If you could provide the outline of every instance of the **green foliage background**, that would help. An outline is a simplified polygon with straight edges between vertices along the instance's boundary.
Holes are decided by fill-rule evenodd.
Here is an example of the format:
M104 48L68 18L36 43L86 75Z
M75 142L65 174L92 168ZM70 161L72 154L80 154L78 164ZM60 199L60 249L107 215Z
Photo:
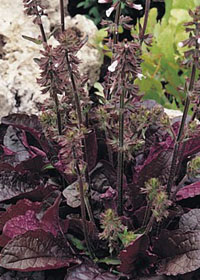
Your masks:
M150 11L146 33L150 33L153 34L153 42L152 47L148 48L143 44L143 53L142 57L144 61L142 64L143 75L147 78L137 81L141 90L144 94L144 99L153 99L167 108L173 109L177 109L175 98L179 105L179 109L184 109L182 104L185 97L185 93L178 90L178 87L184 87L186 77L190 75L191 70L186 69L181 66L181 63L184 59L184 52L188 49L179 47L178 43L188 38L188 35L185 31L184 23L191 20L187 10L191 9L194 10L196 6L200 5L200 0L165 0L166 10L165 14L161 22L156 22L157 12L155 8L150 10ZM85 0L78 4L79 7L90 8L89 16L97 23L101 20L101 16L98 11L97 4L97 0ZM102 28L97 32L94 44L100 51L104 50L104 54L111 56L111 53L105 45L103 45L103 40L107 35L106 28ZM165 96L164 92L169 94L172 98L170 103L168 98ZM138 34L138 29L137 25L133 32ZM143 23L143 18L139 21ZM182 73L180 76L180 69Z
M185 69L181 67L181 63L184 59L183 55L186 48L180 48L177 44L188 37L183 23L191 20L187 10L193 9L198 5L200 5L200 0L191 0L187 1L177 0L166 0L166 12L161 23L156 21L156 16L157 12L155 8L150 11L147 30L147 33L153 33L154 39L152 47L148 49L143 45L143 57L144 61L142 65L143 74L147 77L138 82L140 88L145 94L144 99L153 99L167 108L178 109L174 99L172 104L164 95L164 91L174 96L179 103L181 110L182 108L181 101L185 98L185 94L179 91L178 90L178 86L184 86L186 77L190 74L190 70ZM166 82L165 89L163 89L161 82ZM182 75L178 74L180 70L184 71Z

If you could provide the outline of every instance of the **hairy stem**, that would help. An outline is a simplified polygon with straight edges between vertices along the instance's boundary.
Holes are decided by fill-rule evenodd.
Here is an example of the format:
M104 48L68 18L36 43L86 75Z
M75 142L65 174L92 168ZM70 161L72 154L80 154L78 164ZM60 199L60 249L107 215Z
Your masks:
M79 184L79 188L81 204L81 215L83 227L83 231L86 244L88 250L91 256L92 254L92 253L90 245L88 233L87 226L86 213L85 208L84 191L84 185L80 169L78 161L76 156L75 147L73 149L73 155L75 162L75 167L78 179Z
M85 180L88 184L88 189L85 195L84 194L84 199L87 210L87 211L90 221L94 223L95 224L93 215L91 207L89 200L90 192L90 178L88 168L87 166L86 168L85 173ZM84 134L84 139L82 140L83 152L84 160L87 164L88 167L88 165L89 160L88 158L87 147L87 143L85 135Z
M107 143L108 157L109 161L112 166L114 166L113 161L113 156L111 147L109 143ZM109 132L107 128L105 128L105 132L106 142L109 138Z
M117 44L118 40L119 33L118 32L119 26L119 22L121 11L121 2L119 2L117 8L116 7L115 22L115 29L113 37L113 40L114 44Z
M39 26L42 38L42 41L45 43L47 43L47 40L46 33L45 33L43 24L42 24L41 14L39 12L38 7L38 5L36 9L37 11L37 16L41 17L40 18L40 21L41 23L37 25L39 25Z
M78 123L79 127L80 128L83 122L82 117L81 107L77 89L74 77L71 66L69 59L69 55L67 49L66 51L66 59L69 73L71 81L73 94L74 95L76 110L78 119Z
M152 202L148 202L147 205L145 212L145 215L143 221L142 226L146 226L148 221L150 217L152 205Z
M120 217L123 213L123 180L124 162L124 153L123 149L124 143L124 97L125 99L124 92L124 88L120 96L120 100L119 119L119 138L118 157L117 178L118 199L118 214Z
M43 24L39 24L40 31L41 33L42 39L44 43L47 43L47 40L46 35L44 29Z
M194 62L192 68L192 69L189 86L186 100L183 114L181 122L177 136L175 144L173 153L171 166L170 173L168 180L167 187L167 192L170 197L171 191L172 185L173 185L176 172L176 163L177 161L179 148L182 141L184 130L186 119L188 112L190 103L190 99L189 95L192 90L193 90L195 80L196 70L196 66Z
M51 92L51 94L53 97L55 103L56 111L57 121L58 131L59 135L62 135L62 121L60 112L59 107L59 101L57 95L57 93L53 92ZM47 43L47 39L44 29L42 22L42 19L41 22L39 25L40 30L43 42L46 43ZM51 81L53 82L54 77L51 74ZM38 14L40 17L41 19L41 16L38 10Z
M60 112L59 107L59 102L58 97L56 92L51 88L50 92L50 96L52 96L53 97L56 109L57 124L58 130L59 135L62 135L62 121ZM52 72L51 73L51 80L53 84L54 78Z
M115 18L114 22L115 22L114 32L113 36L112 53L114 56L115 48L114 50L114 45L118 43L118 39L119 35L118 31L119 27L119 21L121 13L121 1L119 1L119 2L116 9ZM105 93L105 95L108 101L109 100L110 100L112 92L110 92L110 89L107 89ZM108 74L108 80L110 80L110 79L112 75L112 74L110 71ZM111 61L112 63L112 58Z
M61 116L59 108L59 101L56 93L53 93L54 100L56 108L57 123L59 135L62 135L62 125Z
M144 37L147 25L149 13L150 5L151 0L146 0L145 7L144 22L141 32L140 37L140 42L141 46L144 40Z
M69 59L69 55L67 49L66 51L66 59L69 73L71 81L72 87L72 91L74 96L75 102L76 111L78 119L78 126L80 130L83 123L82 113L80 101L76 85L70 62ZM85 198L84 192L80 192L81 199L85 209L85 202L86 204L86 209L87 207L89 217L91 221L94 221L91 209L89 202L89 200ZM85 136L83 142L83 147L84 157L86 161L87 165L88 163L87 150ZM86 168L85 176L86 180L88 183L89 185L89 180L88 169ZM85 241L87 238L87 236L85 236Z
M155 216L152 214L150 219L147 225L145 230L145 234L148 235L149 231L150 232L155 221Z
M60 11L61 25L61 29L63 33L65 29L64 14L64 1L62 0L60 0Z

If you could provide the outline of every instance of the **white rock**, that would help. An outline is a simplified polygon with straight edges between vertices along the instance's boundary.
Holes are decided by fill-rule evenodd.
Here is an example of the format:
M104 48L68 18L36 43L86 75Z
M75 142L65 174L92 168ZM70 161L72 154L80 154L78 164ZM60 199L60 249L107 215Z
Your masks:
M177 110L175 110L164 108L164 112L168 115L170 119L174 119L173 118L182 116L183 113L181 111Z
M0 76L4 84L4 94L1 89L0 95L3 94L8 106L6 106L1 101L0 106L0 117L11 112L19 112L36 113L37 111L35 103L45 97L41 96L40 89L36 82L36 77L39 77L39 70L33 59L35 57L39 57L39 52L40 46L37 45L22 38L22 35L26 35L32 37L37 37L39 34L38 26L34 25L31 17L26 16L23 11L23 0L18 0L14 1L8 0L1 0L0 11L1 16L0 21L1 30L0 33L6 37L6 43L3 49L5 54L0 61ZM16 107L15 95L20 101L20 107ZM49 24L46 20L45 27L49 29Z
M3 48L4 55L0 61L0 117L4 116L11 112L16 112L37 113L38 111L36 103L40 101L41 102L49 96L49 94L43 95L42 96L40 88L35 79L40 77L40 72L38 66L32 59L35 58L40 57L40 50L42 47L22 38L22 35L24 35L36 38L40 34L39 27L32 22L33 18L24 14L23 1L21 0L1 0L0 11L0 25L1 27L0 34L6 37L6 43ZM88 43L81 50L78 54L78 57L82 60L82 64L80 66L80 72L89 74L89 84L92 86L99 76L101 62L101 56L97 50ZM91 20L86 19L84 16L79 15L71 19L68 15L66 18L66 26L70 26L74 25L90 37L94 35L97 29ZM56 24L54 23L60 24L59 5L58 7L59 1L55 0L51 0L48 8L48 12L50 20L46 18L44 20L45 31L50 33L50 26ZM17 107L15 96L20 100L20 106ZM50 43L54 45L56 41L52 36Z
M9 91L5 82L0 78L0 108L1 106L0 114L0 118L10 113L11 112L14 105L14 103L13 94Z

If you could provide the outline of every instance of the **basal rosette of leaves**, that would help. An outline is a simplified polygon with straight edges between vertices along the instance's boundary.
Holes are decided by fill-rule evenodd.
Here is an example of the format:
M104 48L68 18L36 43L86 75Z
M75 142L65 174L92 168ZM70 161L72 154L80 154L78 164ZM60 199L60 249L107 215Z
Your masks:
M9 206L5 212L2 211L4 207L1 203L1 225L0 246L4 248L1 251L0 265L12 270L31 271L53 269L67 266L70 264L79 263L78 252L86 253L84 247L77 247L75 256L68 245L64 243L69 233L76 237L77 233L81 231L81 220L74 222L70 219L63 220L58 217L58 209L61 209L61 197L56 195L55 190L51 190L52 195L46 194L40 199L35 189L31 196L21 188L16 193L16 183L11 186L15 194L8 197ZM140 152L136 158L134 178L135 185L127 184L127 193L130 196L125 198L130 207L126 208L126 214L122 220L117 218L110 222L116 232L116 240L110 241L120 245L121 252L119 252L121 261L120 270L124 273L128 272L132 274L134 270L141 271L140 261L147 267L151 265L157 266L157 260L161 257L159 252L150 250L149 240L146 235L134 233L135 230L140 228L141 216L137 214L141 212L144 218L145 212L143 206L145 203L145 198L136 186L138 185L143 186L143 182L155 175L159 178L164 185L167 167L170 164L166 153L172 148L172 143L170 134L166 132L163 134L162 128L157 127L157 130L149 127L146 132L146 149ZM15 163L15 172L23 172L25 175L30 169L33 174L33 159L32 162L21 156L22 150L25 155L28 150L22 148L16 141L8 140L8 136L14 133L13 130L6 131L8 124L18 129L18 136L20 130L30 132L35 140L29 137L28 142L23 134L22 142L32 153L28 156L34 158L33 150L43 156L45 161L44 166L49 162L47 154L49 142L45 142L45 138L41 138L42 132L38 121L37 123L35 118L25 117L25 115L14 115L2 119L3 126L1 128L3 154L1 158L1 178L3 179L10 163L10 160L17 159L16 155L20 152L22 163ZM99 204L96 204L101 212L110 207L115 211L117 203L113 201L112 188L116 179L111 167L104 161L99 169L100 160L98 160L94 169L91 174L91 178L93 183L93 188L99 196ZM200 150L199 139L199 131L195 135L191 134L190 138L187 142L184 158ZM96 253L105 250L104 256L108 255L103 244L106 240L100 240L93 243ZM100 183L103 173L107 179L113 173L113 177L112 181L107 181L105 185L112 184L109 190L98 184L97 177ZM99 262L104 262L112 266L116 262L117 254L104 260L99 255ZM172 260L165 269L164 273L169 274L184 273L184 270L178 270L170 272ZM97 234L90 228L91 240L98 240L98 233L101 228L97 229ZM175 216L179 215L177 211L169 212L168 223ZM40 181L52 176L49 174L39 173ZM59 182L53 188L63 190ZM73 213L72 208L64 211L65 214ZM94 208L95 197L93 195L91 201ZM161 234L159 242L163 243L163 238ZM186 199L192 196L189 194L182 199ZM180 194L178 193L176 198L180 201ZM184 235L192 239L194 235ZM200 194L196 192L193 196L194 198ZM198 268L198 263L195 263L194 269ZM24 251L19 250L23 244ZM61 174L65 174L62 170L58 169ZM155 106L155 102L151 102L151 106ZM6 190L11 190L9 184ZM62 206L67 202L62 200ZM33 263L27 261L30 257ZM136 197L140 195L140 202ZM43 148L39 147L38 140ZM141 160L141 152L144 156ZM17 180L21 180L18 174ZM105 222L104 227L109 226ZM25 261L24 257L25 253L27 257ZM105 170L101 169L104 164ZM98 211L97 207L92 210ZM54 247L53 256L51 251ZM183 256L186 252L182 250ZM136 200L137 200L138 205L136 208ZM34 247L34 255L33 250L31 243ZM169 234L174 234L170 230ZM13 256L13 251L15 254L15 259ZM190 149L194 146L194 150ZM138 190L138 194L134 193ZM112 230L111 226L108 230ZM179 238L175 236L172 238Z

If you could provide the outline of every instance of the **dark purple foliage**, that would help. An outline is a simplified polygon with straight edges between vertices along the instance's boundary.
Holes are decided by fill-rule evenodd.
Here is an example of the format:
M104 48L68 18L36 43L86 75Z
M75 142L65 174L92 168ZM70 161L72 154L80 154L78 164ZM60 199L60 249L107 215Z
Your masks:
M154 263L157 259L156 255L152 254L148 251L149 243L149 239L147 235L139 235L136 239L129 244L125 249L121 251L119 256L121 261L121 264L119 270L122 272L126 273L130 273L135 269L141 269L139 270L145 269L145 261L147 267L150 263ZM139 268L141 262L142 263L144 264L140 267Z
M71 269L69 269L69 271L64 279L65 280L106 280L119 280L119 277L115 275L108 272L105 272L93 264L84 264L84 263Z
M42 150L46 153L48 157L55 155L51 145L45 137L43 131L42 127L37 116L33 115L29 116L25 114L12 114L10 115L2 118L1 120L2 124L9 125L13 127L14 128L18 128L22 130L23 131L30 133L36 140L40 146Z
M12 239L3 249L1 253L0 265L5 268L9 269L25 271L34 271L52 269L56 269L62 267L66 267L71 264L75 264L80 263L77 257L74 257L70 248L67 244L62 242L57 238L54 237L50 232L46 232L42 230L35 230L33 231L29 231Z
M16 216L23 215L29 210L31 210L37 212L35 213L40 212L41 207L41 203L39 202L33 202L27 199L22 199L17 202L16 205L11 205L5 212L1 213L0 226L0 231L2 231L5 224L5 223L11 219Z
M158 239L155 244L154 250L159 256L162 260L160 266L159 272L168 275L173 275L184 274L195 270L200 267L200 261L199 257L200 249L200 236L198 230L191 231L178 230L170 231L166 230L162 230L160 235Z
M55 200L52 206L48 207L44 213L44 204L37 202L32 202L26 199L18 201L16 205L10 207L1 217L1 226L2 234L0 237L0 246L4 247L10 239L12 239L19 235L21 235L28 231L34 231L40 229L44 230L46 232L50 232L55 238L59 235L63 235L67 231L69 222L67 220L63 221L60 220L58 211L60 202L60 194Z
M95 167L97 159L97 154L98 150L97 143L96 135L95 131L92 130L92 131L85 135L86 153L85 153L87 157L86 161L88 164L88 171L90 171Z
M185 199L192 198L196 196L200 195L200 182L196 182L194 183L183 187L177 192L176 197L176 201L179 201Z
M4 273L0 276L0 280L32 280L45 280L45 273L44 271L28 272L13 271L9 270L10 271L5 271L5 273Z
M150 148L150 150L149 154L147 158L142 165L137 166L134 171L133 177L133 181L134 183L140 185L138 186L143 186L146 181L153 177L156 178L158 177L164 185L166 183L169 173L171 160L173 143L171 137L168 137L165 142L158 143Z
M200 230L200 209L193 209L188 212L182 215L179 222L179 229L186 231L193 230Z
M199 131L200 127L198 126L195 133L192 136L189 140L187 140L185 145L184 152L184 158L186 158L195 154L199 152L200 150L200 133Z

